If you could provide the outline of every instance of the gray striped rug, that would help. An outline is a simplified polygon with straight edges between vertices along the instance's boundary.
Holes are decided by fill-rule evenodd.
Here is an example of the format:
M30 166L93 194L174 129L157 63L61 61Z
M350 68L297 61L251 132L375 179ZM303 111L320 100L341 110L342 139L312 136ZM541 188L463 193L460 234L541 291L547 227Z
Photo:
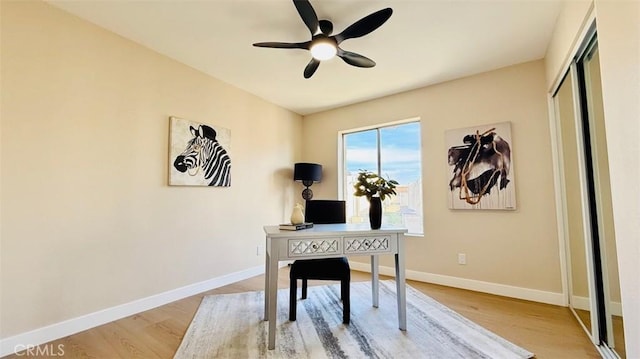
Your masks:
M342 310L338 285L309 287L308 300L298 299L297 321L293 322L288 321L288 289L278 290L278 302L276 348L270 351L266 349L267 322L263 321L264 291L234 294L205 296L175 356L176 359L197 358L410 358L492 358L532 358L533 354L484 329L411 287L407 286L407 332L398 330L395 285L394 281L381 281L379 309L371 306L371 285L367 282L355 282L351 284L351 324L342 325Z

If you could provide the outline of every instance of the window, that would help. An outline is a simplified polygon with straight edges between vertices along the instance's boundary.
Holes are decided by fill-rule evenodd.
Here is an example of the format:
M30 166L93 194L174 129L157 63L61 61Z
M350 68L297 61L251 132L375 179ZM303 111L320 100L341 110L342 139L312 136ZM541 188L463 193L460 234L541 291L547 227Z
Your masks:
M372 128L342 132L342 146L343 172L342 181L343 197L346 201L347 223L357 223L368 222L368 212L369 206L365 197L357 197L353 195L353 187L359 170L370 170L387 179L397 180L399 184L396 189L397 195L385 199L383 206L383 225L392 226L401 226L407 228L410 234L423 234L423 228L420 121L398 123Z

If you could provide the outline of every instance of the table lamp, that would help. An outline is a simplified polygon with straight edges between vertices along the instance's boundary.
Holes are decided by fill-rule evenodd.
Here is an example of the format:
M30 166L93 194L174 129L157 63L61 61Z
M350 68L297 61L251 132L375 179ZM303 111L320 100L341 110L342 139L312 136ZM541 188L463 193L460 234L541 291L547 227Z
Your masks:
M315 182L320 182L322 175L322 166L318 164L310 163L296 163L294 169L294 181L300 181L306 188L303 190L302 195L303 199L310 200L313 196L313 192L309 187Z

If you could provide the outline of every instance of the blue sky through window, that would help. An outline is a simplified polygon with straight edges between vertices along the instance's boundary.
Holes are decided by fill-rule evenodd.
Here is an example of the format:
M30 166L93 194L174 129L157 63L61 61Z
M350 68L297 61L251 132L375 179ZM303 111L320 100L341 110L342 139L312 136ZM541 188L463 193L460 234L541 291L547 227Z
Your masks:
M407 184L417 181L420 177L421 162L420 145L420 122L413 122L404 124L380 128L382 173L383 177L394 179L403 184ZM351 173L364 169L377 172L377 130L373 129L345 135L346 161L347 171Z
M411 234L423 234L422 216L421 145L420 122L416 121L343 134L343 152L346 172L342 179L344 186L344 197L347 202L347 223L363 223L369 221L368 214L369 205L365 197L353 197L353 187L357 173L361 169L378 172L378 152L380 156L381 174L384 178L398 181L397 195L390 197L383 202L383 225L406 227Z

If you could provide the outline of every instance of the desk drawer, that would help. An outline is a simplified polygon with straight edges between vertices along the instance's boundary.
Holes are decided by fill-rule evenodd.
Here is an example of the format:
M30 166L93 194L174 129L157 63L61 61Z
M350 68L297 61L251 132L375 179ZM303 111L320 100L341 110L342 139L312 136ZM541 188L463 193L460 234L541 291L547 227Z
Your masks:
M341 254L341 238L323 238L321 239L290 239L288 242L288 256L293 257L316 256L325 254L330 255Z
M345 237L345 254L352 253L383 253L390 252L390 236L370 236L366 237Z

